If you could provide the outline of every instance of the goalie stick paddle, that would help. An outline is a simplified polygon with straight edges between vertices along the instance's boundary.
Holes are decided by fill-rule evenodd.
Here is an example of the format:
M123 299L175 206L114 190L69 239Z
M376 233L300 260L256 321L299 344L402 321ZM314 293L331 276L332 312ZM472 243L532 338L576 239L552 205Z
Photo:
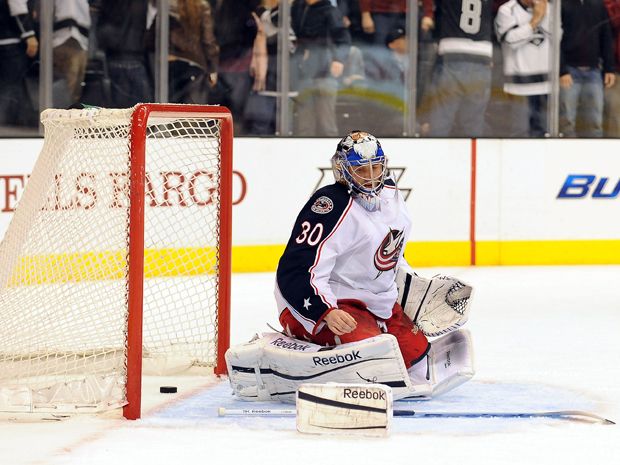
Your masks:
M591 420L605 424L613 425L615 422L590 412L574 410L548 411L528 412L430 412L396 409L392 411L394 417L432 418L546 418L568 420ZM218 410L218 416L271 417L296 416L296 409L272 409L268 408L258 409L231 409L220 407Z

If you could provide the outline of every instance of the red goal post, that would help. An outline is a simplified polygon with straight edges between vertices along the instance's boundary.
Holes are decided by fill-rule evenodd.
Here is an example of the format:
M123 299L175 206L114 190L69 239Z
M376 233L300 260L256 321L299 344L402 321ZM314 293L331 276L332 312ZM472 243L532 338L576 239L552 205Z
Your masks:
M167 118L193 116L221 121L220 138L220 178L219 189L220 197L219 220L219 267L220 283L218 287L218 298L217 357L214 369L215 374L226 374L225 352L229 346L230 334L230 289L232 234L232 151L233 129L232 117L229 110L223 107L195 105L144 104L136 107L132 116L131 147L132 158L131 163L132 188L130 194L130 224L141 225L130 232L129 257L134 257L138 266L130 267L129 276L129 304L127 374L127 404L123 409L124 416L129 419L139 418L141 407L142 346L144 239L145 164L148 117L162 115Z
M232 118L227 108L202 105L140 104L130 109L47 110L41 115L45 131L44 145L0 248L0 350L0 412L95 412L122 407L125 418L140 418L142 370L162 375L195 366L212 366L216 374L225 373L224 353L229 344L232 198Z

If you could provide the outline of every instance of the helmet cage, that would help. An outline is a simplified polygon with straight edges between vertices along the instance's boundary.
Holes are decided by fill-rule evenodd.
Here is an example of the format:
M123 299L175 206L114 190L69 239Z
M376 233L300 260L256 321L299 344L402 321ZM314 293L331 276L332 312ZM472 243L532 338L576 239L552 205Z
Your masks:
M381 160L369 161L365 163L355 164L347 161L343 165L343 177L354 193L359 194L363 194L371 197L378 196L383 188L387 170L384 158ZM364 168L366 167L370 167L370 170ZM377 165L379 169L375 168Z
M337 181L343 180L354 194L369 198L377 197L383 188L387 170L387 161L379 141L373 136L365 132L355 131L344 138L339 144L333 160L334 173Z

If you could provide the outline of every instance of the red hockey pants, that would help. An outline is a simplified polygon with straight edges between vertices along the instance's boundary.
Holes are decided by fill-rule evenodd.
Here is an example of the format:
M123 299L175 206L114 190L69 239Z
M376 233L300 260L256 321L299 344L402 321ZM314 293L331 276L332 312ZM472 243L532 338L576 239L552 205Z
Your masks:
M280 322L294 337L321 345L335 345L358 341L379 335L383 333L379 325L384 322L388 333L395 336L399 345L405 364L408 368L423 358L430 349L430 345L425 335L415 327L409 317L405 315L400 305L395 303L392 312L392 316L386 320L381 320L368 311L362 301L350 299L338 300L338 308L347 312L356 320L357 326L352 332L337 336L325 325L316 335L309 334L301 324L294 317L288 309L281 313Z

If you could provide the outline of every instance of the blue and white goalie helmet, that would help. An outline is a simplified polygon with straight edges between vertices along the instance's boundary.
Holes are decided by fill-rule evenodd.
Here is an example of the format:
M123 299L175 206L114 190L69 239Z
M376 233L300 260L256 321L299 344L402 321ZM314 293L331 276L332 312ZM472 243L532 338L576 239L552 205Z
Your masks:
M376 211L379 207L379 195L384 186L387 169L387 161L380 143L376 137L366 132L356 130L344 137L338 144L336 152L332 158L332 167L336 181L346 185L356 200L365 208L370 211Z

